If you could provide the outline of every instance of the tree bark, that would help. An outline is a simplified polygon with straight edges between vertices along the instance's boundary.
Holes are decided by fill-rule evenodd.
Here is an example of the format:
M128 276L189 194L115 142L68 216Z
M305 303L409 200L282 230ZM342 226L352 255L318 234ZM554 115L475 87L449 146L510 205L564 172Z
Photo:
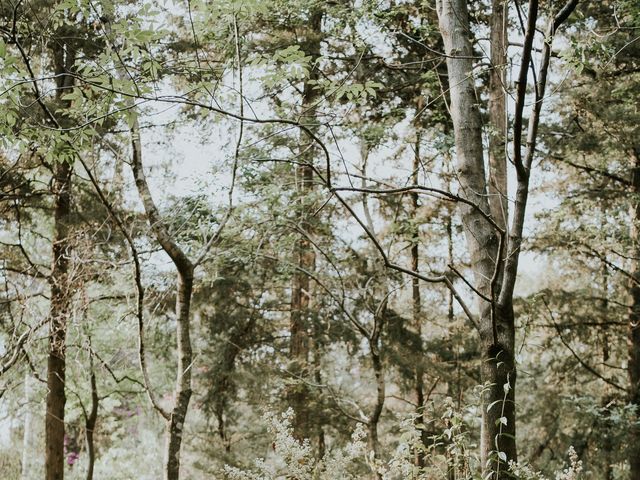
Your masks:
M472 202L474 206L463 205L461 210L467 245L477 290L492 301L487 301L479 297L478 302L480 338L482 357L482 379L485 386L482 397L481 459L483 470L483 478L508 479L507 460L517 460L515 435L515 410L514 395L516 376L514 356L515 331L513 310L510 297L502 306L497 305L493 280L500 248L499 234L487 218L490 212L483 154L482 125L474 83L473 70L473 53L467 3L463 0L439 0L437 7L441 34L444 42L450 91L450 108L453 125L457 160L456 166L460 187L459 195Z
M640 147L636 147L635 151L634 166L632 170L632 203L630 207L630 237L632 246L631 261L629 290L631 301L628 317L628 365L629 387L629 402L636 407L636 416L629 428L628 455L630 466L630 479L635 480L640 479L640 426L638 422L640 415Z
M427 449L429 442L428 433L425 428L424 417L425 400L424 395L424 371L422 363L418 362L415 369L414 388L416 407L416 416L415 421L423 446ZM411 241L411 269L415 272L419 272L420 266L419 248L420 244L420 233L417 218L417 214L419 206L419 195L416 191L410 194L411 202L412 236ZM420 280L412 276L412 318L413 328L420 341L420 349L422 352L422 311L420 287ZM413 185L419 185L420 153L421 133L418 125L416 125L416 139L414 147L414 154L412 178ZM425 451L416 450L414 464L419 467L424 467ZM415 111L421 111L423 106L423 97L419 94Z
M192 392L191 381L192 351L190 337L190 304L192 295L193 279L193 269L185 272L180 271L178 279L178 298L176 307L177 313L177 341L178 363L174 406L171 410L167 433L165 480L175 480L179 479L180 459L180 451L185 420Z
M65 159L58 159L53 166L52 191L54 202L54 231L52 249L52 266L49 278L50 290L49 323L49 350L47 364L47 388L45 426L45 480L62 480L64 475L64 444L65 430L64 419L66 399L65 393L66 349L67 321L70 315L72 294L70 268L71 198L73 163ZM58 43L51 52L56 76L56 86L55 97L56 103L67 109L71 106L69 101L62 100L63 95L73 89L75 81L73 75L68 75L73 69L77 52L71 45ZM34 92L48 120L58 127L59 123L46 107L34 82ZM28 66L28 58L24 58Z
M142 201L149 222L158 242L173 262L177 271L178 280L176 302L176 341L178 361L177 361L176 384L174 395L174 404L169 412L161 412L167 420L167 426L164 476L165 480L178 480L180 467L180 452L184 425L192 392L191 385L191 370L193 358L190 336L190 305L192 296L194 271L195 266L178 245L174 241L162 219L153 199L143 170L141 144L137 118L133 123L131 131L132 135L132 168L137 188Z
M506 134L507 130L506 119L506 79L505 73L507 61L507 23L505 17L507 2L503 0L492 0L492 9L490 29L491 67L489 81L489 170L489 202L491 213L496 222L501 228L506 229L508 218Z
M87 480L92 480L94 471L95 461L95 455L94 432L97 421L99 402L95 372L93 368L93 362L91 359L91 374L90 378L91 392L91 409L86 419L85 425L87 446L88 453Z
M64 475L64 442L65 430L64 419L66 399L65 393L66 347L66 336L67 322L71 308L70 304L69 251L71 247L69 236L70 231L72 167L67 161L57 163L54 167L52 190L55 199L54 210L54 230L52 271L50 277L51 295L49 317L49 351L47 365L47 386L45 428L45 479L50 480L62 480Z
M379 350L379 336L374 336L369 343L370 351L370 356L372 363L376 385L376 400L371 414L368 419L369 448L373 454L375 459L380 459L380 447L378 435L378 428L379 422L384 406L386 395L386 385L385 381L384 368ZM377 479L382 479L382 475L376 471L375 475ZM386 314L383 310L382 317ZM381 318L380 323L385 322ZM382 331L382 324L380 328Z
M300 440L311 437L314 433L318 433L318 427L314 428L310 400L311 393L306 382L310 377L311 371L310 358L312 339L311 317L312 287L309 276L305 272L315 271L316 259L314 248L307 236L312 234L311 213L308 209L309 199L314 189L313 166L315 149L305 144L302 138L299 153L299 163L296 167L296 194L300 202L299 225L303 232L298 239L295 246L298 269L294 272L291 291L290 338L290 372L295 380L287 395L289 404L294 411L294 417L292 423L294 437ZM319 73L314 63L320 55L321 24L323 13L319 9L312 14L303 46L305 54L311 57L312 68L308 80L304 82L301 106L301 122L307 124L316 123L316 112L317 92L314 81L319 78Z
M29 480L32 478L31 474L33 453L32 449L33 437L33 416L31 403L33 399L33 379L30 373L25 373L24 379L25 411L23 438L23 447L21 469L21 480Z

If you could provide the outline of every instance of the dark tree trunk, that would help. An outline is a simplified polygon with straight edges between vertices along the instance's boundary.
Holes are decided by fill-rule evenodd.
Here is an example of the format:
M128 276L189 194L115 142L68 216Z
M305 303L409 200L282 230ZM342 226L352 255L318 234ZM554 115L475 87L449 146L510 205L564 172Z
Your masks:
M70 315L72 294L70 272L71 189L72 185L73 163L60 159L53 166L52 192L54 199L54 230L52 250L52 267L49 279L50 287L49 332L49 351L47 365L47 388L45 426L45 480L62 480L64 473L64 444L65 428L64 421L66 398L65 394L66 346L67 321ZM70 107L69 101L63 101L62 96L74 87L74 77L66 74L72 71L76 53L72 46L57 44L52 52L54 67L56 75L56 103L66 109ZM55 121L49 111L44 111L49 120Z
M311 319L312 287L309 276L306 272L313 273L315 269L316 259L314 248L308 236L312 235L311 210L309 201L314 189L313 168L315 149L301 141L300 152L296 169L296 180L297 196L300 201L299 224L302 232L296 244L296 260L298 268L293 277L291 295L290 338L290 369L294 382L287 394L288 403L295 412L292 424L294 437L300 440L311 437L317 430L314 426L313 414L311 407L311 393L307 384L311 376L310 354L313 341ZM301 106L301 122L308 125L316 122L317 91L313 82L320 77L315 64L309 76L309 80L304 85ZM321 24L323 13L317 10L312 16L303 45L304 53L312 58L312 66L320 54Z
M95 373L93 369L93 365L91 365L91 376L90 380L91 388L91 399L92 397L91 410L87 418L85 426L88 455L87 480L92 480L94 471L95 459L95 452L94 435L98 412L99 402L96 379Z
M505 459L517 461L516 436L516 418L515 403L516 369L514 351L515 341L514 315L512 305L505 308L496 307L495 316L498 332L498 345L494 344L492 333L481 335L481 341L483 354L481 371L482 381L486 386L482 395L482 406L483 410L481 436L481 460L485 472L495 472L491 479L508 479L512 478L508 471ZM491 319L483 318L482 322L491 324Z
M376 459L380 459L380 445L378 435L378 428L380 419L384 406L386 395L386 387L384 371L384 367L380 353L379 338L374 337L369 345L370 349L370 356L372 363L376 385L376 399L373 410L368 420L369 447L371 451ZM376 472L375 477L382 480L382 475ZM381 317L380 333L382 330L384 321ZM380 316L384 317L385 313Z
M631 275L630 286L631 305L629 311L628 346L629 402L636 407L636 421L629 426L628 456L630 465L630 479L635 480L640 479L640 426L638 422L640 415L640 148L636 148L632 176L632 204L630 208L630 215L631 219L630 234L632 244L631 265L630 271Z
M64 421L65 409L66 331L70 308L69 268L71 196L71 188L72 166L66 162L61 162L54 165L53 192L55 200L54 213L54 222L53 259L50 280L51 296L49 318L49 352L47 366L47 387L45 429L45 479L50 480L62 480L64 473L64 444L65 428Z

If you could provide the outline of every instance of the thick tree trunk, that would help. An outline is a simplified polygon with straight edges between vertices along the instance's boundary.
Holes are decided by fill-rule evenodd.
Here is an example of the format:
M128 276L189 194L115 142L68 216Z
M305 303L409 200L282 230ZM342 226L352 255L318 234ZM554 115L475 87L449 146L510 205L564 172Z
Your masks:
M482 395L481 459L485 475L492 471L491 479L507 479L512 477L507 470L506 462L510 460L517 461L516 438L516 420L515 401L516 369L514 353L515 340L514 317L513 309L511 305L504 307L496 307L495 320L498 327L498 346L494 344L491 334L480 335L483 354L481 373L482 381L486 385ZM490 319L484 317L480 320L485 323L491 323Z
M314 425L310 403L310 390L306 383L311 377L310 353L313 340L312 335L311 317L312 287L309 276L305 272L315 271L316 258L314 249L307 235L312 235L311 213L308 209L309 199L314 189L313 166L315 149L301 141L298 161L300 162L296 168L296 181L297 195L300 200L299 225L303 231L296 243L296 261L299 268L293 275L291 295L290 336L290 370L295 382L291 387L287 395L288 403L294 411L294 417L292 423L294 437L300 440L310 437L319 430ZM304 83L301 107L301 123L312 124L316 122L317 91L313 82L319 78L317 67L313 66L308 81ZM322 12L317 10L312 16L303 47L305 54L312 58L312 64L320 55L320 47Z
M482 396L482 409L481 458L484 478L499 479L508 478L506 461L517 460L515 434L515 409L514 396L516 375L514 356L514 319L511 298L500 307L496 301L497 293L493 282L500 243L498 233L487 217L490 212L483 154L482 125L474 84L473 69L473 54L467 4L464 0L438 0L439 25L447 56L447 67L450 90L450 108L454 131L458 178L460 183L460 196L473 203L475 207L462 205L462 219L477 291L493 301L478 300L480 339L482 350L482 380L487 385Z
M52 192L55 198L54 213L54 229L52 270L50 277L51 296L49 318L49 352L47 366L47 387L45 429L45 479L50 480L62 480L64 473L64 441L65 431L64 418L65 408L66 330L70 309L69 268L71 196L71 186L72 166L67 162L60 162L55 165Z
M634 166L632 173L632 204L630 208L630 215L631 219L630 234L632 244L631 265L630 271L631 275L629 290L631 298L631 305L629 310L628 347L629 403L636 406L636 422L629 426L628 456L630 465L630 479L635 480L640 479L640 426L637 421L640 416L640 148L636 148Z

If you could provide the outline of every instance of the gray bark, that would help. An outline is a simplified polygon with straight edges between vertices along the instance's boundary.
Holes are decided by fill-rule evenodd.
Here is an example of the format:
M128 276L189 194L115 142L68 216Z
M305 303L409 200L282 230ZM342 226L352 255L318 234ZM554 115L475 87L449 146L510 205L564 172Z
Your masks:
M530 0L520 69L517 86L513 133L513 159L517 175L517 187L512 221L505 246L507 212L502 193L506 193L506 164L496 145L490 155L489 186L486 180L481 133L482 125L474 89L472 35L466 1L462 0L438 0L437 7L441 34L444 42L450 91L451 117L453 122L457 162L457 175L460 185L460 196L471 203L462 207L462 217L475 287L478 293L479 328L482 357L481 373L485 388L482 395L481 459L484 478L498 479L509 478L506 461L517 461L515 411L516 366L514 358L515 336L513 300L529 187L529 177L536 146L537 132L545 90L553 36L577 5L577 0L569 0L548 25L536 78L533 106L529 118L524 155L522 141L524 110L527 83L538 11L538 0ZM504 59L504 17L500 18L501 1L493 0L494 16L491 30L493 66L490 117L501 130L500 112L505 104L499 87L502 81L496 68ZM493 189L496 194L490 204L487 198Z
M454 130L457 176L460 183L459 195L472 202L476 207L464 205L461 210L467 245L475 280L475 287L483 295L493 300L495 296L493 281L500 245L499 234L486 218L490 213L482 140L482 124L474 85L471 36L467 6L465 0L443 0L438 2L438 13L441 33L444 41L450 89L450 109ZM507 478L507 468L499 456L505 455L506 460L517 460L515 436L515 415L514 392L516 376L513 353L514 339L513 310L510 302L498 309L488 301L478 299L478 309L481 315L479 324L482 358L482 380L487 385L482 396L481 460L485 474L492 472L492 478L500 479Z
M191 370L193 358L190 336L190 304L192 295L193 283L194 265L172 238L158 211L151 194L143 169L141 147L138 125L136 120L132 128L132 168L137 188L142 201L149 222L158 242L174 263L177 273L178 280L176 306L176 343L178 360L177 362L176 385L174 393L174 403L168 414L168 419L166 438L164 479L169 480L179 480L180 454L184 425L192 392L191 385Z
M631 262L629 290L631 301L628 317L628 358L629 398L630 404L636 406L636 422L631 424L629 428L628 457L630 465L630 479L635 480L640 479L640 426L637 421L640 416L640 148L636 146L634 164L631 177L633 199L630 208L630 236L632 244Z
M507 2L503 0L492 0L492 11L490 29L490 46L491 66L489 82L489 190L489 204L493 218L501 228L506 229L508 218L506 134L507 130L506 119L507 112L506 105L506 77L507 51L506 47L507 37L505 13L507 13Z

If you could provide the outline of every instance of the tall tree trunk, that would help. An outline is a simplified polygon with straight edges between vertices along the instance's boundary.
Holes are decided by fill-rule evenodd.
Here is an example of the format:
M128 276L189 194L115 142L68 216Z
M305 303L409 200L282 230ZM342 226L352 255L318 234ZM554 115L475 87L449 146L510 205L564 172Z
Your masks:
M379 335L374 335L369 343L370 353L376 384L376 400L372 412L369 416L367 425L369 438L369 447L375 459L380 459L380 447L378 435L378 427L381 415L383 410L386 397L386 385L385 381L384 368L380 354ZM376 471L375 476L378 479L382 479L382 475ZM381 317L380 322L381 321L380 332L385 321ZM383 311L382 317L387 313Z
M168 429L166 452L165 480L175 480L179 479L180 459L180 451L185 421L192 392L191 385L192 348L190 338L190 304L192 295L193 279L193 267L188 272L179 271L176 310L177 317L176 336L178 358L175 397L174 404L170 414Z
M416 408L416 417L415 422L420 435L422 444L426 448L429 442L428 434L425 428L424 417L425 400L424 395L424 369L422 363L418 361L414 374L414 388ZM417 220L417 214L419 206L419 192L410 193L411 201L411 214L413 226L411 242L411 269L415 272L419 272L420 268L419 249L420 245L419 236L419 228ZM413 328L419 340L420 349L422 352L422 315L420 287L420 280L412 276L412 318ZM416 138L414 146L414 153L412 179L413 186L419 184L420 154L421 132L416 123ZM417 450L415 456L415 465L423 468L425 451ZM416 111L421 111L423 107L423 95L418 95Z
M635 149L634 167L632 171L632 203L630 209L630 236L632 244L631 263L630 273L632 277L630 281L629 288L631 299L631 305L629 310L628 343L629 402L636 407L636 421L629 426L628 456L630 467L630 479L635 480L640 479L640 425L638 421L640 414L640 146Z
M317 430L313 425L313 413L310 408L310 392L307 383L311 373L310 357L313 331L311 327L311 305L312 299L310 279L306 272L315 271L316 258L314 249L307 235L311 235L313 231L309 201L314 189L313 166L315 149L301 141L296 176L297 195L300 201L299 226L303 231L296 243L296 261L299 268L295 272L292 280L290 326L290 371L295 381L287 395L289 405L294 409L294 418L292 424L294 437L300 440L311 437ZM303 45L304 53L311 57L313 66L308 79L304 84L301 106L301 123L312 124L316 122L316 111L317 93L315 82L320 76L314 62L320 55L321 24L323 13L318 9L312 14Z
M132 168L138 192L143 204L147 218L158 242L174 264L177 272L176 324L177 370L173 405L169 411L159 410L167 421L164 480L179 480L180 453L185 421L192 392L191 385L191 371L193 359L190 335L190 307L192 296L195 265L173 239L159 212L151 194L143 169L141 143L138 122L135 118L131 129L132 139Z
M489 90L489 183L488 187L490 210L495 221L501 228L505 229L508 223L507 159L506 150L506 78L505 74L507 61L507 24L505 15L507 7L507 0L492 0L492 9L490 31L490 48L491 64Z
M506 461L517 460L515 434L515 410L514 395L516 376L514 356L515 333L513 310L510 297L503 305L496 305L494 288L492 284L500 243L497 231L486 218L490 213L483 155L482 126L474 84L473 69L473 53L467 1L462 0L439 0L437 7L441 34L444 42L450 91L450 108L453 125L457 160L457 174L460 184L459 195L476 206L462 205L461 210L467 245L475 278L475 287L488 301L478 298L479 328L482 356L482 381L486 385L482 397L481 460L485 478L502 479L508 477Z
M47 385L45 431L45 476L47 480L62 480L64 473L64 445L65 427L64 423L65 405L66 336L67 322L70 313L69 260L70 240L71 188L72 167L67 161L57 163L54 167L52 190L55 199L54 210L54 229L52 270L50 277L51 292L49 318L49 351L47 365Z
M95 461L95 451L94 434L97 421L99 403L99 399L95 372L93 368L93 361L91 356L90 364L91 372L90 376L91 396L91 409L86 419L85 426L87 447L88 453L87 480L92 480L93 478Z

